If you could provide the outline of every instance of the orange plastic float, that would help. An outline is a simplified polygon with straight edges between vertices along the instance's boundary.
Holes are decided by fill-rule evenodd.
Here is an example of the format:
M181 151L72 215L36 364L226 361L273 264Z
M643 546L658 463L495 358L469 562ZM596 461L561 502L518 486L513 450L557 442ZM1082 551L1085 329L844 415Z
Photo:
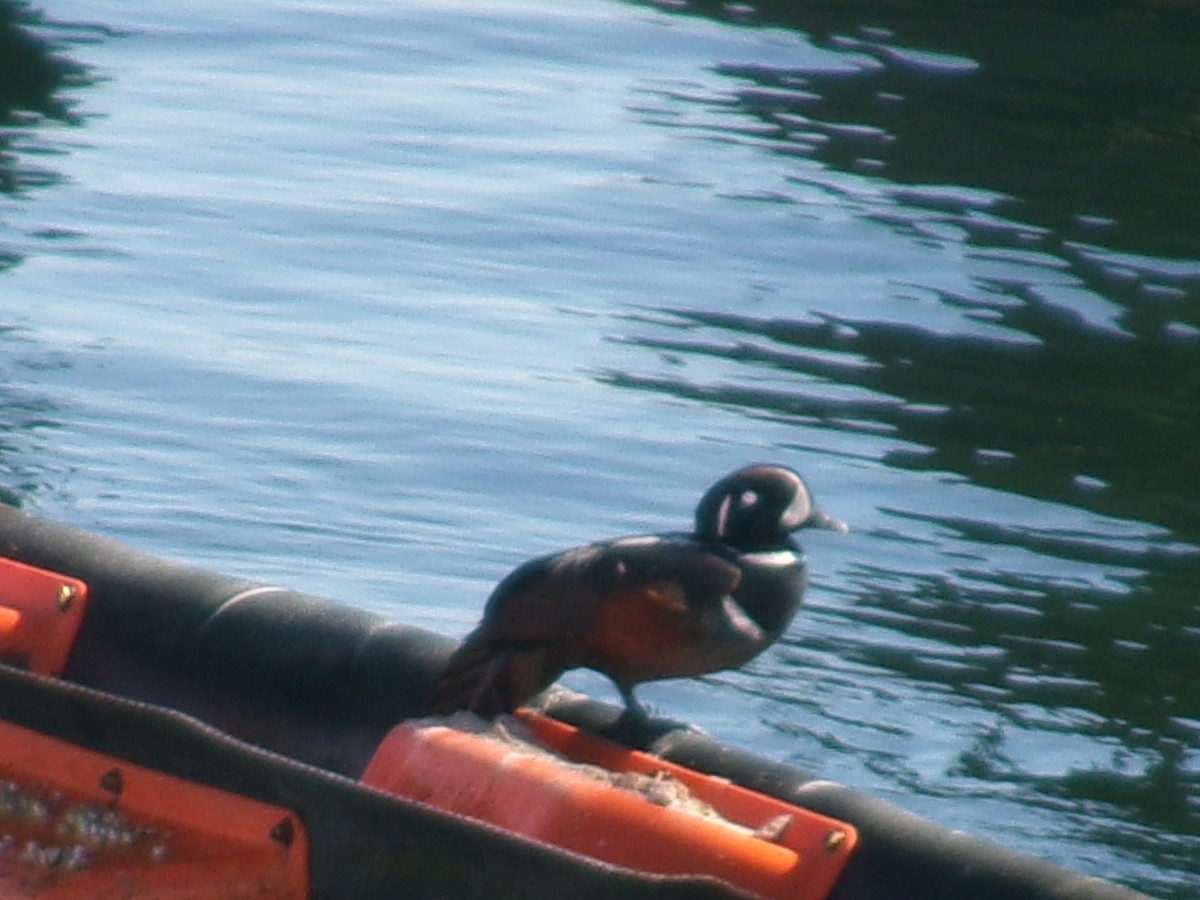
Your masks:
M835 883L858 839L852 826L586 734L573 727L524 710L517 715L541 745L567 761L496 735L471 733L428 721L398 725L384 740L361 779L366 784L619 866L657 874L709 874L762 898L823 899ZM681 806L661 805L667 795L678 796L680 784L690 796ZM600 768L599 776L571 763Z
M0 721L0 744L4 749L0 770L0 896L8 900L97 900L108 897L147 900L299 900L307 896L307 839L299 821L288 810L184 781L80 748Z
M62 673L81 624L86 606L87 588L83 582L7 559L0 559L0 662L42 674L58 676Z
M307 842L299 821L289 811L157 773L0 720L0 898L48 900L98 900L104 898L215 900L304 898L307 894ZM79 630L88 598L83 581L0 558L0 662L52 677L62 674Z

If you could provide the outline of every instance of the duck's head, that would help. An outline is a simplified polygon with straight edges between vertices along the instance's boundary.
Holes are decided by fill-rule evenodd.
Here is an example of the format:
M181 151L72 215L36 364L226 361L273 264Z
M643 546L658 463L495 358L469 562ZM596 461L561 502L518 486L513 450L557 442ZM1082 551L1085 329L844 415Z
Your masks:
M696 510L696 536L702 540L721 543L742 551L762 550L787 545L792 532L804 528L822 528L845 532L847 526L818 510L806 485L796 472L784 466L761 464L746 467L726 475L710 488L701 499Z

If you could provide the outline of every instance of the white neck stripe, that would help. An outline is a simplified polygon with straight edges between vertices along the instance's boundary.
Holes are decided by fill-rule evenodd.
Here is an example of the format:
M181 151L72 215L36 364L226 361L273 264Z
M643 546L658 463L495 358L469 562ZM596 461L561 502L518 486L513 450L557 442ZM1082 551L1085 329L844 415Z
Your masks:
M750 564L772 567L784 567L798 564L801 560L801 556L796 551L785 549L783 550L755 552L740 554L740 560Z

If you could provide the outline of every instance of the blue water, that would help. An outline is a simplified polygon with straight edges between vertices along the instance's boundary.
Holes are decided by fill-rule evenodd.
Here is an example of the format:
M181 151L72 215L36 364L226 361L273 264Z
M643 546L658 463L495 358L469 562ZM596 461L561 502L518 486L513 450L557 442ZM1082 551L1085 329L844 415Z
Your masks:
M492 585L522 559L603 536L683 527L708 483L746 461L776 460L801 469L823 506L853 529L805 539L814 579L801 617L779 645L742 671L643 688L648 704L732 742L860 788L945 824L1162 896L1188 897L1200 874L1200 282L1200 190L1194 177L1197 15L1151 6L1101 6L1085 21L1046 12L933 24L882 1L835 13L584 2L317 5L276 2L95 5L55 0L23 28L69 68L42 99L0 110L0 479L12 503L159 554L333 598L457 636L471 628ZM611 700L604 679L578 672L567 683Z

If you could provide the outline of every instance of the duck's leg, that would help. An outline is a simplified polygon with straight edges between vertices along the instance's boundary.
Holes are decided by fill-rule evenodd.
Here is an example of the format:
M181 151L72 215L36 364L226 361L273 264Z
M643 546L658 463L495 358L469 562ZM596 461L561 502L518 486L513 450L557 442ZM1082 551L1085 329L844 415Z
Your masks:
M647 732L650 722L650 716L647 710L639 703L634 694L632 685L617 685L624 705L624 709L617 724L619 730L629 744L636 745Z

